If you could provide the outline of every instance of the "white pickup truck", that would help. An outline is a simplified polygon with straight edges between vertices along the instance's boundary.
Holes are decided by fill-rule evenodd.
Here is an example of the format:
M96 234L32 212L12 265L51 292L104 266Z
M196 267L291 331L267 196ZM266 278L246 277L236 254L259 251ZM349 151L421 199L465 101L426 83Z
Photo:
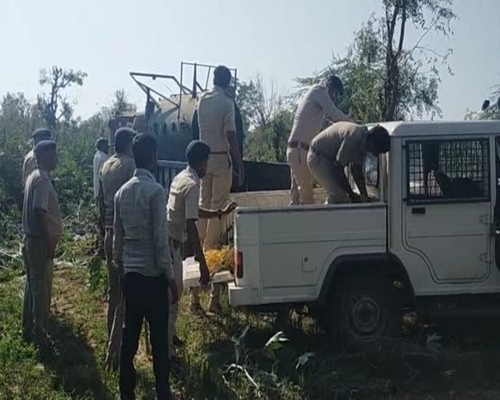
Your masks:
M370 192L378 200L369 204L286 206L286 195L274 206L238 207L235 216L235 280L229 286L230 305L248 307L258 310L274 310L283 306L304 307L347 342L353 344L373 341L381 337L398 335L404 308L410 307L426 315L445 315L460 316L499 312L500 274L500 252L495 251L499 243L500 207L497 203L497 188L500 181L500 121L463 121L459 122L395 122L381 124L391 136L391 151L378 159L366 158L365 177ZM244 194L238 194L237 201L244 202Z

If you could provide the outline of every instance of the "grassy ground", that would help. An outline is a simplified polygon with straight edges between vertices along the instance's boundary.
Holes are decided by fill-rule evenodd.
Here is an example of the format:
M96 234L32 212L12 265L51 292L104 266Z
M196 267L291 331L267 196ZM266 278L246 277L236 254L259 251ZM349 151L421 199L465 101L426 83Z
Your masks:
M312 321L295 316L291 327L285 331L286 341L275 340L266 347L266 342L277 332L272 328L273 317L266 315L250 315L230 310L226 304L220 317L191 314L184 295L177 331L187 344L181 352L184 367L173 376L175 391L184 399L285 399L289 400L370 399L418 400L447 399L499 399L500 346L491 342L485 350L483 342L468 342L455 338L444 345L439 338L412 338L366 353L347 356L334 356L329 350L328 336L316 333ZM103 369L105 338L105 302L103 286L103 266L98 260L86 257L86 244L79 244L66 247L55 273L52 328L56 346L56 353L50 359L43 359L33 347L20 339L20 317L24 279L17 261L13 260L10 267L0 269L0 399L95 399L104 400L118 398L117 376ZM136 364L139 372L138 398L148 399L154 384L150 362L141 345Z

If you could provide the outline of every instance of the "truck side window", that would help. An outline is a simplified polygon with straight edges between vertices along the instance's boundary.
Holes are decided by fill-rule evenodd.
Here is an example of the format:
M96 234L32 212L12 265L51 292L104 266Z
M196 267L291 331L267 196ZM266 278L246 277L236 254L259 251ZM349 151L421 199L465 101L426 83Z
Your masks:
M490 197L490 190L489 141L485 138L475 139L427 140L407 142L406 151L407 165L407 187L408 201L413 203L430 202L489 201Z

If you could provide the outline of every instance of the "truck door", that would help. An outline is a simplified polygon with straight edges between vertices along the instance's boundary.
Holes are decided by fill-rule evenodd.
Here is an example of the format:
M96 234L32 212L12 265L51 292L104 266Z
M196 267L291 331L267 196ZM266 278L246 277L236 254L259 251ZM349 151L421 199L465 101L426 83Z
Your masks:
M495 137L495 147L493 152L494 156L495 174L495 181L494 185L495 191L495 197L493 221L492 231L494 239L494 246L495 262L497 269L500 269L500 136Z
M405 193L403 211L403 245L408 251L416 254L424 261L437 283L483 281L487 279L491 270L491 228L492 219L489 138L476 136L468 138L418 139L408 139L404 141L403 149Z

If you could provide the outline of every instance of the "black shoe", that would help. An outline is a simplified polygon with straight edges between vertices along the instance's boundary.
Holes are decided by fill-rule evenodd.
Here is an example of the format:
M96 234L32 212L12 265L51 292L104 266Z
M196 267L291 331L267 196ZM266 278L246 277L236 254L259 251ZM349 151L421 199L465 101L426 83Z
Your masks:
M182 348L184 347L184 342L176 335L174 335L173 338L173 344L175 347Z

